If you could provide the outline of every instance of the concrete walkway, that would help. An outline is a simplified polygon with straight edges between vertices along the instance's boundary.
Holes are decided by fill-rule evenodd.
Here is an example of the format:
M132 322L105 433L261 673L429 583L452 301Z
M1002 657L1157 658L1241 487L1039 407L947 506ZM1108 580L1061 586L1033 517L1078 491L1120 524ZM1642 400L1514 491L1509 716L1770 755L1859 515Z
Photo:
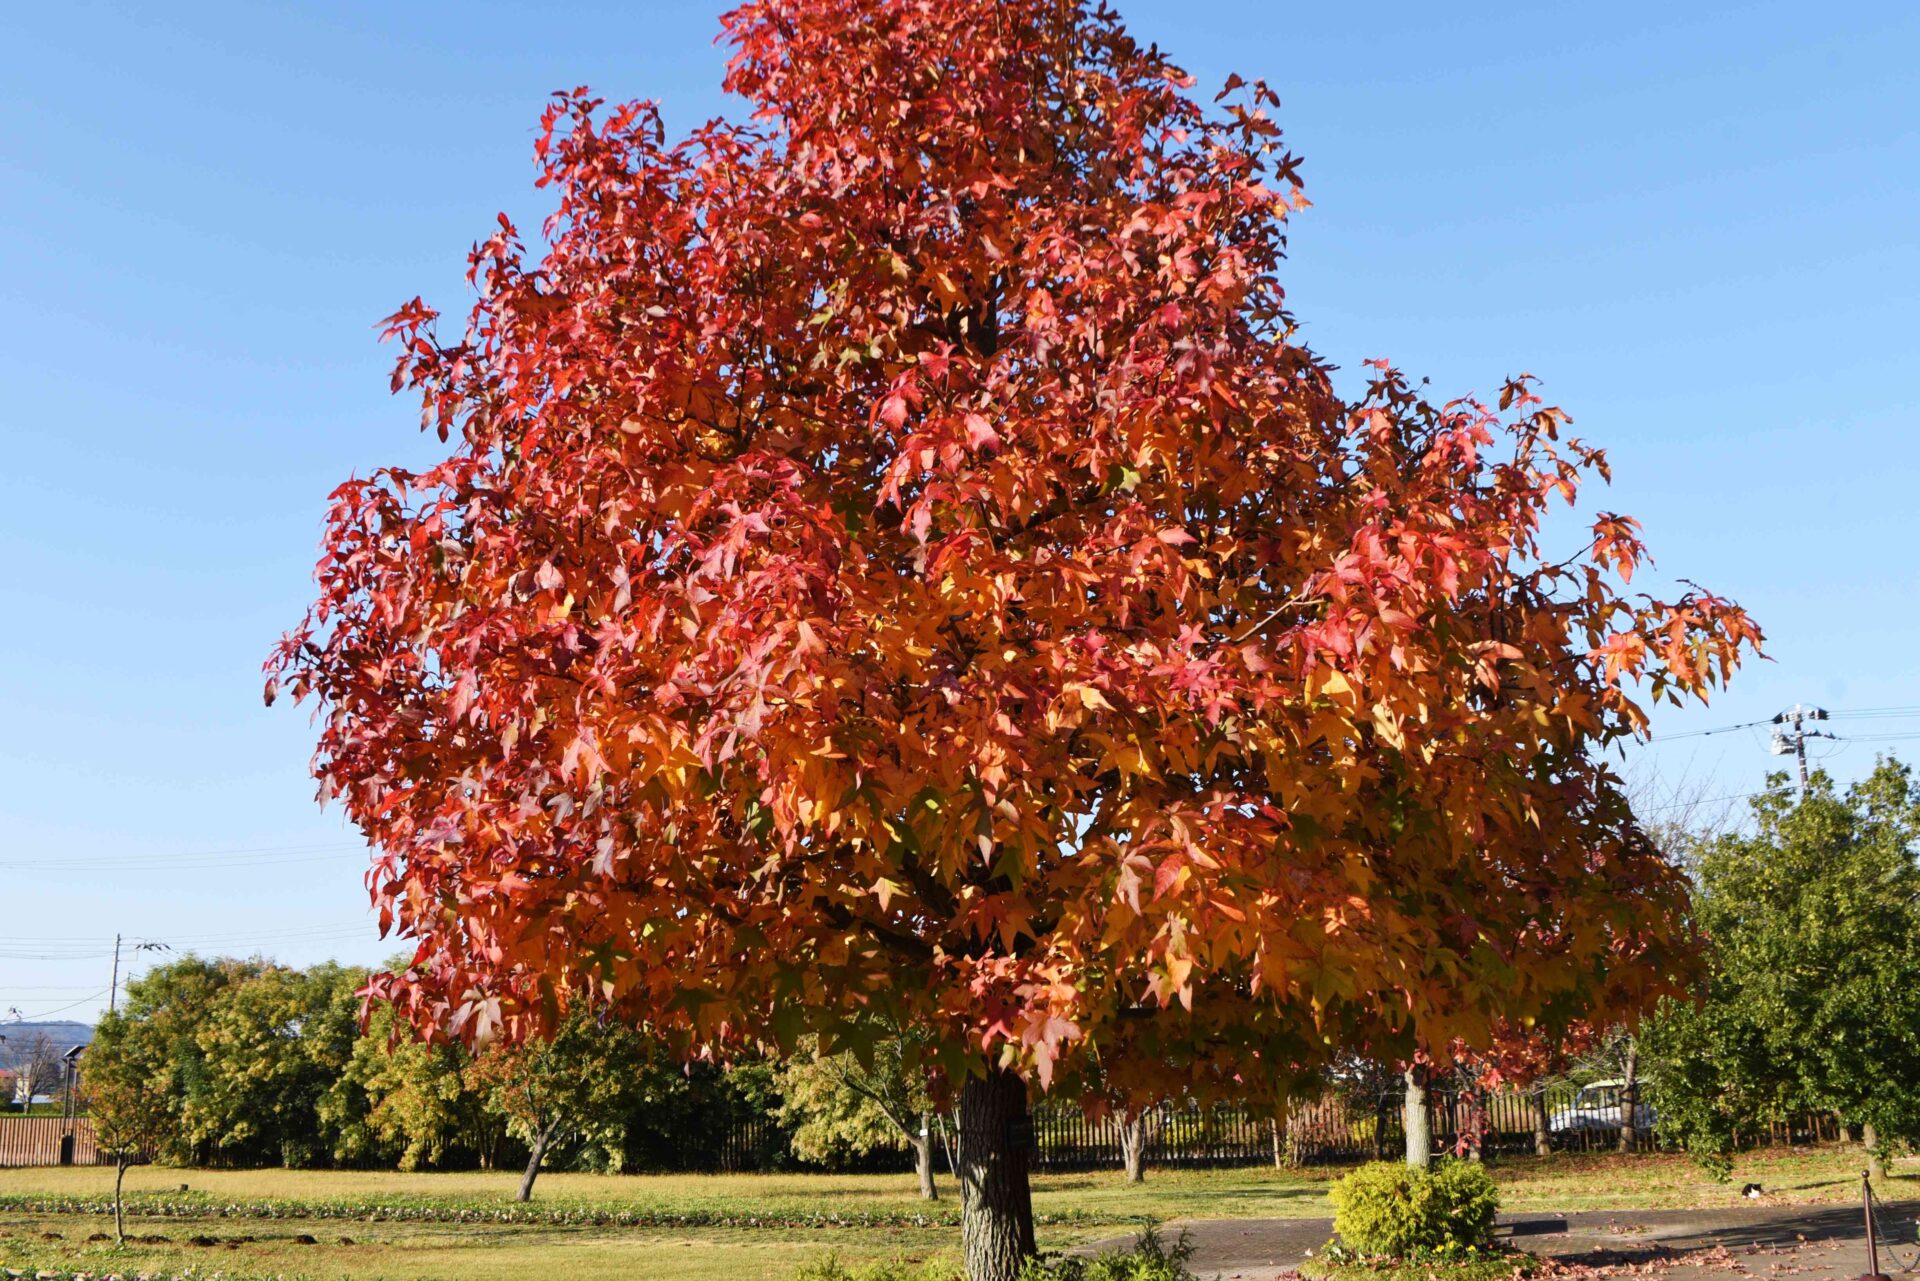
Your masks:
M1701 1281L1706 1278L1795 1278L1799 1281L1850 1281L1868 1269L1861 1208L1854 1206L1757 1206L1691 1211L1664 1210L1501 1214L1497 1238L1549 1261L1539 1274L1551 1277L1620 1277L1654 1275L1676 1281ZM1202 1277L1234 1281L1267 1281L1290 1276L1300 1262L1326 1245L1332 1234L1331 1219L1181 1220L1164 1226L1168 1237L1186 1230L1196 1248L1191 1267ZM1898 1253L1913 1262L1918 1202L1881 1207L1881 1229L1906 1244L1881 1251L1881 1270L1898 1278ZM1117 1237L1081 1247L1088 1251L1124 1246L1131 1238Z

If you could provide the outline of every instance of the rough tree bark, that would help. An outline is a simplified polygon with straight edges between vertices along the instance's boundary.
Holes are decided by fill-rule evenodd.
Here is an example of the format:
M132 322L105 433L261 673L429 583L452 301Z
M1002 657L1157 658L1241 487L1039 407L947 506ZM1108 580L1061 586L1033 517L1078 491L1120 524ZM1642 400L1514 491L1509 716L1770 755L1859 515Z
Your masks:
M1431 1134L1425 1069L1416 1064L1408 1067L1405 1073L1404 1119L1406 1162L1411 1168L1426 1169L1431 1167Z
M1637 1126L1638 1096L1637 1065L1637 1040L1628 1038L1625 1051L1623 1079L1624 1083L1621 1093L1620 1122L1618 1149L1623 1152L1631 1152L1637 1149L1639 1141Z
M529 1160L515 1200L521 1202L530 1201L534 1185L547 1151L559 1129L559 1123L555 1122L539 1130L532 1145Z
M1552 1153L1551 1122L1545 1088L1536 1088L1531 1095L1530 1102L1532 1117L1534 1150L1538 1156L1548 1156Z
M1008 1070L993 1067L984 1077L970 1077L961 1089L959 1113L963 1260L969 1281L1015 1281L1026 1260L1036 1255L1029 1175L1030 1125L1025 1082Z

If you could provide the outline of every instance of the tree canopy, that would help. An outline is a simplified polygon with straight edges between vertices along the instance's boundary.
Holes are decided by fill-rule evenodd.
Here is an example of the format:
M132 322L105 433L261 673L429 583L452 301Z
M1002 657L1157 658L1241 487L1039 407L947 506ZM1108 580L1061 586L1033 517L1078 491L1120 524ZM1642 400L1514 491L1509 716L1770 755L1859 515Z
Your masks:
M933 1161L935 1142L936 1105L921 1058L907 1038L895 1034L870 1047L864 1056L849 1052L829 1056L803 1049L783 1064L775 1081L780 1095L779 1120L792 1127L791 1150L800 1158L832 1164L904 1143L913 1153L922 1196L937 1200ZM945 1133L945 1118L939 1117L939 1128Z
M82 1063L82 1080L103 1082L112 1071L118 1099L167 1112L142 1145L169 1163L456 1169L524 1161L542 1132L547 1136L542 1160L574 1169L680 1168L709 1165L747 1118L767 1115L777 1107L767 1065L738 1063L728 1071L686 1068L623 1027L576 1018L558 1036L523 1045L497 1043L478 1055L457 1041L423 1039L384 1003L360 1009L367 970L322 963L301 971L256 960L188 956L152 968L129 984L119 1012L105 1023ZM151 1082L151 1089L136 1096L127 1082Z
M114 1157L115 1173L113 1205L116 1242L125 1243L124 1176L130 1164L150 1159L162 1150L178 1122L178 1114L167 1088L170 1078L163 1040L141 1035L140 1026L116 1012L109 1012L100 1022L86 1054L81 1100L100 1149Z
M1920 1052L1911 1031L1920 1024L1920 801L1908 767L1883 760L1870 776L1842 792L1821 772L1800 797L1781 773L1754 803L1755 829L1711 839L1698 852L1700 919L1712 941L1708 974L1697 1002L1670 1002L1651 1026L1649 1040L1660 1125L1713 1168L1724 1171L1738 1133L1808 1112L1834 1112L1850 1124L1870 1126L1876 1145L1920 1141Z
M759 0L726 14L727 87L752 109L670 143L655 106L561 93L545 112L534 151L554 208L534 249L506 217L469 260L478 300L457 332L417 298L387 323L401 350L393 386L417 393L445 460L347 481L331 497L314 608L269 661L269 686L319 700L318 778L380 849L369 884L384 917L417 951L382 987L418 1023L472 1038L537 1036L581 1006L654 1029L692 1054L821 1034L830 1053L874 1026L922 1028L937 1083L1008 1070L1052 1086L1100 1057L1102 1086L1141 1098L1222 1087L1279 1089L1347 1044L1397 1056L1487 1037L1495 1021L1606 1015L1676 988L1693 946L1684 885L1636 825L1603 749L1646 728L1641 700L1704 695L1759 637L1740 609L1699 589L1665 602L1625 591L1644 554L1632 519L1608 514L1550 551L1544 519L1607 463L1518 377L1488 400L1433 402L1382 362L1351 399L1300 339L1280 282L1287 216L1305 204L1264 84L1233 79L1211 107L1167 56L1134 43L1110 9L1074 0Z
M1299 176L1255 83L1216 113L1185 94L1189 79L1099 9L1050 3L787 3L734 10L727 87L754 104L751 124L712 123L669 145L654 107L562 94L542 120L539 184L557 193L545 254L531 258L506 220L471 259L480 295L464 335L440 340L424 303L397 313L398 371L453 452L425 473L385 470L335 491L316 607L273 661L273 679L323 700L318 775L382 849L372 886L386 916L420 948L392 990L426 1021L470 1032L553 1023L570 1003L603 1004L709 1045L837 1027L881 1003L1047 1078L1060 1057L1139 1019L1176 1073L1221 1036L1312 1059L1359 1027L1438 1044L1573 996L1624 947L1657 988L1685 931L1681 886L1648 848L1596 750L1645 726L1625 682L1644 677L1657 697L1704 691L1757 635L1738 609L1700 591L1667 605L1618 592L1642 555L1631 520L1604 516L1574 556L1547 562L1539 542L1547 506L1606 465L1519 381L1498 402L1430 404L1384 367L1352 404L1298 340L1276 275Z
M472 1062L471 1078L492 1109L505 1118L509 1132L528 1146L530 1155L518 1199L528 1200L547 1154L556 1147L577 1143L597 1150L605 1163L618 1170L623 1162L627 1122L645 1094L652 1074L644 1069L650 1054L631 1027L597 1021L583 1011L574 1014L548 1037L524 1043L499 1042Z

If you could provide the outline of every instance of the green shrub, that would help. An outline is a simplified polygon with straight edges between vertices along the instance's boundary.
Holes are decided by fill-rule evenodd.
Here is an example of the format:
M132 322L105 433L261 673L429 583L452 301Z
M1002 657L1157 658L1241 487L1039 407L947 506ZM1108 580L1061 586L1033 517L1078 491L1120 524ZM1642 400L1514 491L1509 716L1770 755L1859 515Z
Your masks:
M1095 1256L1050 1256L1030 1261L1022 1271L1020 1281L1193 1281L1195 1275L1186 1267L1195 1249L1185 1231L1169 1246L1153 1226L1149 1225L1130 1250L1110 1252Z
M1487 1244L1498 1206L1498 1193L1491 1177L1479 1163L1445 1161L1429 1172L1390 1162L1370 1163L1336 1181L1329 1192L1335 1208L1334 1228L1347 1248L1359 1254L1400 1258L1421 1255L1448 1255Z

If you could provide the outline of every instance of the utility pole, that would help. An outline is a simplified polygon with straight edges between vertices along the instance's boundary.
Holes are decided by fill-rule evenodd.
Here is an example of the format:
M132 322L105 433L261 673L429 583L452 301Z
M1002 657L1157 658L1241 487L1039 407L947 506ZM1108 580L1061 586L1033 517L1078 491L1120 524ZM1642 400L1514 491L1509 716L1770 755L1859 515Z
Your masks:
M1792 708L1776 715L1771 722L1777 727L1773 733L1770 750L1773 755L1794 754L1797 759L1800 788L1804 798L1809 786L1806 750L1806 739L1811 738L1835 739L1836 735L1804 728L1807 722L1826 721L1829 715L1825 709L1797 704Z
M117 1012L117 992L123 936L116 932L114 950L112 979L110 987L109 1013ZM170 950L167 944L146 938L132 946L135 952L156 952Z

